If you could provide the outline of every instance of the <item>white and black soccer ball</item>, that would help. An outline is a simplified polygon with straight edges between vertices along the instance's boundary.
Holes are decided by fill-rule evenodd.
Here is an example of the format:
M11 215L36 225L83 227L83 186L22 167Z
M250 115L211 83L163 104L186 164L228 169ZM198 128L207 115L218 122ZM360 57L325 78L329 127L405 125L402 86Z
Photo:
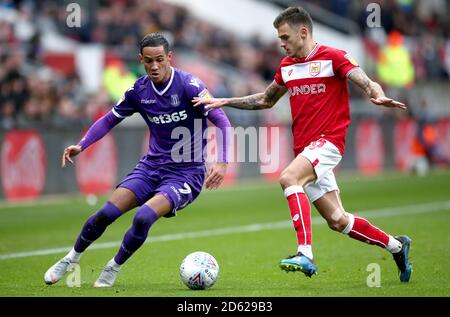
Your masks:
M189 254L185 257L180 266L180 271L179 271L181 279L186 286L191 289L196 290L202 290L210 288L216 281L219 275L219 265L215 258L210 254L206 252L198 251Z

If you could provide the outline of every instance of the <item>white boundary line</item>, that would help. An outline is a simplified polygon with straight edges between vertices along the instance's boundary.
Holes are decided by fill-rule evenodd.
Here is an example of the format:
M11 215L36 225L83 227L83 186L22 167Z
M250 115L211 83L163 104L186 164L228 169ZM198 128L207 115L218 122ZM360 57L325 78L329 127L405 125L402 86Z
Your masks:
M200 231L186 232L149 237L145 243L151 243L189 239L232 234L257 232L267 230L274 230L292 227L292 222L290 221L282 221L266 223L253 224L241 226L229 227ZM428 213L444 210L450 210L450 200L444 201L420 204L370 210L358 213L359 216L374 219L374 218L393 217L403 215L408 215ZM54 248L33 251L2 254L0 256L0 261L4 260L43 255L49 255L69 252L71 245L66 247ZM120 246L121 241L113 241L109 242L93 244L89 249L106 249ZM312 224L325 224L325 221L320 217L312 217Z

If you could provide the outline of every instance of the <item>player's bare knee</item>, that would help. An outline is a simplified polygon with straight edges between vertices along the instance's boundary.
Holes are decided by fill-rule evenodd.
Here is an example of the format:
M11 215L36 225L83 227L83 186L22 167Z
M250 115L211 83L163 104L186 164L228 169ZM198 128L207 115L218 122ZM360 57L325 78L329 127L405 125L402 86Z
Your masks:
M326 219L329 227L331 229L338 232L342 232L346 227L349 221L347 214L342 208L338 208Z
M343 226L340 220L342 219L327 219L327 221L328 227L334 231L340 232L346 227L344 226Z
M298 180L295 174L291 170L287 169L286 169L281 173L280 177L279 182L282 188L285 189L289 187L294 185L298 185Z

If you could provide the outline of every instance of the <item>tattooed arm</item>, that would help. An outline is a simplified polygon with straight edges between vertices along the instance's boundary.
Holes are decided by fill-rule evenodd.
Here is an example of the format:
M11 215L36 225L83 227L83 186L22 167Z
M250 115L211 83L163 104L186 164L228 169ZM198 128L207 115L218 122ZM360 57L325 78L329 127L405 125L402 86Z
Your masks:
M285 87L278 85L274 80L266 89L263 93L260 93L243 97L231 98L193 98L194 106L205 104L205 109L221 108L219 107L227 106L240 109L250 110L254 110L265 109L273 107L280 98L284 95L287 90Z
M371 80L365 73L362 69L358 67L349 73L348 78L357 85L364 90L369 97L372 103L381 106L390 107L394 107L399 108L405 110L406 108L405 104L392 99L386 97L384 92L381 86L377 83Z

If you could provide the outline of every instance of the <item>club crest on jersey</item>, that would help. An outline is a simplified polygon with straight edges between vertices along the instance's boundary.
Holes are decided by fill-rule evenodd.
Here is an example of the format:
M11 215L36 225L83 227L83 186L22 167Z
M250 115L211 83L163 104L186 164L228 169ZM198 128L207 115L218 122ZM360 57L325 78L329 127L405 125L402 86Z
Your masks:
M311 76L316 76L320 73L321 69L321 63L319 62L311 62L310 64L309 71Z
M173 106L177 106L181 103L180 102L179 98L177 94L173 95L171 95L171 103Z

